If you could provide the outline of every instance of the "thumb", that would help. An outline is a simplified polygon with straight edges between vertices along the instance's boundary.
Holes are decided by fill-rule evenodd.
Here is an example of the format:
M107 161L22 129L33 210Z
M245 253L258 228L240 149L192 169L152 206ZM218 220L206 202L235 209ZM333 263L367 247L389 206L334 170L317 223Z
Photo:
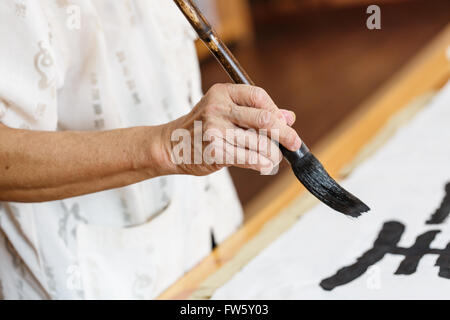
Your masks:
M280 110L284 117L288 126L292 126L295 122L296 121L296 117L295 113L289 110L285 109L280 109Z

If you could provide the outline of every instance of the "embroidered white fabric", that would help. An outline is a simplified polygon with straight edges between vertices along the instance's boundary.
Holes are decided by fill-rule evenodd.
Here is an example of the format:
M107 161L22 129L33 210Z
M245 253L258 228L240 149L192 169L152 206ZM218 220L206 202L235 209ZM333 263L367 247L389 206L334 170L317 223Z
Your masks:
M187 113L201 97L200 78L194 43L195 34L172 1L148 0L32 0L1 0L0 5L0 35L3 44L0 48L0 121L10 127L37 130L104 130L125 127L165 123ZM0 297L8 299L79 299L154 298L211 251L211 229L220 243L239 226L242 220L242 211L227 170L209 177L172 176L154 179L128 187L66 200L36 204L0 203ZM163 213L151 220L161 209Z

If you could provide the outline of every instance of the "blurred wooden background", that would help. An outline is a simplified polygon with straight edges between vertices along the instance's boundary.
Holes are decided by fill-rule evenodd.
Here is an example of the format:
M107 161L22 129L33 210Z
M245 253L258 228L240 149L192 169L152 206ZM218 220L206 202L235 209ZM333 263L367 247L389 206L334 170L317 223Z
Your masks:
M306 142L313 147L340 123L366 98L385 82L450 22L450 0L384 0L380 1L356 0L195 0L209 4L206 15L213 18L213 23L254 80L268 91L280 107L293 109L298 115L295 127ZM277 177L265 177L253 172L232 168L231 173L241 200L245 205ZM217 63L208 54L203 45L199 44L204 91L217 82L229 82L228 78ZM381 30L367 30L366 25L366 9L369 4L378 4L381 9ZM285 163L280 170L287 170Z

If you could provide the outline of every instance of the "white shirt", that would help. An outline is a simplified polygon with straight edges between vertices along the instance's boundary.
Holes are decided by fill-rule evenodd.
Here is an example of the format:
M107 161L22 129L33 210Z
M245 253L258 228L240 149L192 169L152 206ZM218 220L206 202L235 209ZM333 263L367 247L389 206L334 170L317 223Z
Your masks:
M34 130L101 130L166 123L189 112L201 97L200 78L194 43L195 34L173 3L167 0L1 0L0 8L0 121L10 127ZM171 176L153 179L127 187L64 200L37 204L0 203L0 298L13 299L80 299L153 299L211 251L211 230L217 242L221 242L239 226L242 220L242 211L227 171L222 171L209 177Z

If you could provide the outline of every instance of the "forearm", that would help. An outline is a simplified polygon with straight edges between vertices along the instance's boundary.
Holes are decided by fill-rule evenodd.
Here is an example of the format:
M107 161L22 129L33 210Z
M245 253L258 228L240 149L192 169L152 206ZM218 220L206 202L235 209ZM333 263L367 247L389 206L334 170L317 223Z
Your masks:
M42 132L12 129L0 125L0 201L27 202L37 202L57 200L125 186L158 176L168 174L167 156L161 148L161 129L157 127L142 127L100 132Z

